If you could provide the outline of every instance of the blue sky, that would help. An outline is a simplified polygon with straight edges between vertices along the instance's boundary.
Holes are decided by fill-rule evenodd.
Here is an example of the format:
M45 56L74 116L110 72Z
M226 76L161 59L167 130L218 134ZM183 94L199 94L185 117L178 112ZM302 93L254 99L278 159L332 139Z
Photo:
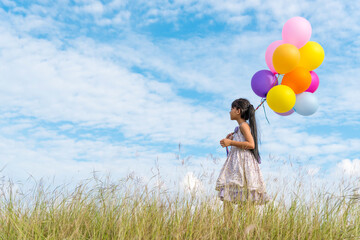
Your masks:
M36 178L56 176L59 180L80 179L88 176L91 171L108 172L120 179L133 171L146 181L152 177L151 170L157 162L164 179L183 179L186 175L196 182L202 180L195 175L205 169L217 175L225 159L225 151L218 142L237 125L230 121L228 112L232 101L240 97L248 98L256 107L262 100L251 91L250 80L255 71L267 68L264 57L267 46L275 40L280 40L282 26L290 17L301 16L309 20L312 26L312 40L321 44L325 51L325 61L316 71L320 79L320 85L316 93L320 106L316 114L306 117L294 114L288 117L278 116L265 106L270 125L266 121L263 109L256 112L262 140L260 149L263 160L262 171L267 178L282 172L293 174L284 164L274 163L274 158L283 162L292 159L312 177L316 177L325 182L342 173L351 177L360 177L360 86L358 77L360 69L360 3L336 0L322 1L240 1L234 0L214 1L210 0L136 1L119 0L109 1L20 1L2 0L0 4L0 113L0 164L7 167L1 172L4 176L14 179L26 179L30 174ZM180 170L182 165L178 158L180 142L180 158L188 158L186 170Z

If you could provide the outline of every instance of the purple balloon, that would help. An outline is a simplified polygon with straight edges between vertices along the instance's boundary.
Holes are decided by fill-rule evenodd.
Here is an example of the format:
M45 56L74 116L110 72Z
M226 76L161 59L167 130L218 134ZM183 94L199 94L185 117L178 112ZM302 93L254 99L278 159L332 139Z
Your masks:
M251 85L252 89L256 95L257 95L264 98L272 87L278 84L275 76L271 71L267 70L260 70L254 74L251 81Z
M294 114L294 109L289 110L288 112L282 113L274 112L277 113L279 115L284 116L288 116L292 114L293 112Z

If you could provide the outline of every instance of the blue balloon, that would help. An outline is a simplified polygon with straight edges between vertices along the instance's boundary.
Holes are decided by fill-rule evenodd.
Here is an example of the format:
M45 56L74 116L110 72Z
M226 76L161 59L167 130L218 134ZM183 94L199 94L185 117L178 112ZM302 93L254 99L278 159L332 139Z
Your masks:
M316 94L314 94L310 92L302 92L304 93L297 94L296 97L296 102L294 108L295 112L299 114L304 116L308 116L314 114L317 110L319 106L318 101L315 95Z

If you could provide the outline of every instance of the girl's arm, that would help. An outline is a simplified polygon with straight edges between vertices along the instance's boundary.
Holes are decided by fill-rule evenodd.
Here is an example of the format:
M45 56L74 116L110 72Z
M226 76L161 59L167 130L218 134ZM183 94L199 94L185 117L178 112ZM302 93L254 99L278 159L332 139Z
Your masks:
M253 138L251 134L250 126L246 123L245 123L240 126L240 130L244 136L245 137L245 141L243 142L235 141L228 139L222 139L220 142L221 146L224 147L231 146L235 146L244 149L254 149L255 147L254 139Z
M242 133L245 138L245 141L243 142L235 141L231 141L230 146L235 146L244 149L254 149L255 147L255 145L253 137L251 133L251 131L250 126L246 123L242 124L241 123L240 129Z

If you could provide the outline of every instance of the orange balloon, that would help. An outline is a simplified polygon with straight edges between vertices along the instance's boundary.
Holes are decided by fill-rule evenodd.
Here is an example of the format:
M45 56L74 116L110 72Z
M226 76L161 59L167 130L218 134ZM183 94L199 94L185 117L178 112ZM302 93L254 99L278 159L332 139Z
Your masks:
M282 80L281 85L285 85L290 87L295 93L295 94L299 94L307 90L311 84L311 75L309 71L305 68L303 67L297 67L292 71L284 75L283 79Z
M300 53L298 49L298 48L291 44L283 44L278 47L275 50L272 57L274 69L279 73L281 74L285 74L295 69L298 65L300 61Z

